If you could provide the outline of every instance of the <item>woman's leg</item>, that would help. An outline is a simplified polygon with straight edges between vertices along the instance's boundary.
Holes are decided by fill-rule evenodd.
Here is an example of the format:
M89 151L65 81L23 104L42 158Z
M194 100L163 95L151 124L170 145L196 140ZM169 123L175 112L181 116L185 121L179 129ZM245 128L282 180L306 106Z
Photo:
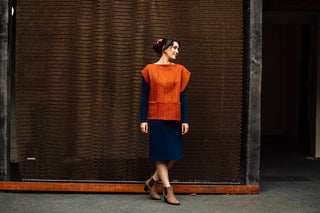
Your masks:
M176 198L174 194L173 190L170 184L168 170L173 166L176 161L177 160L171 160L167 161L156 161L157 172L159 177L160 177L162 184L164 188L163 195L166 202L170 204L179 205L180 203Z
M167 169L170 170L177 160L170 160L166 161L161 161L164 162L167 164ZM152 178L156 181L159 181L160 179L160 177L158 171L156 170L152 177L154 177Z
M166 161L156 161L156 166L157 172L161 180L163 187L170 187L169 177L168 172L168 165Z
M162 185L165 187L170 187L169 177L168 170L173 166L176 161L177 160L171 160L167 161L156 161L156 167L157 169L155 173L154 174L153 178L156 180L157 180L161 179Z

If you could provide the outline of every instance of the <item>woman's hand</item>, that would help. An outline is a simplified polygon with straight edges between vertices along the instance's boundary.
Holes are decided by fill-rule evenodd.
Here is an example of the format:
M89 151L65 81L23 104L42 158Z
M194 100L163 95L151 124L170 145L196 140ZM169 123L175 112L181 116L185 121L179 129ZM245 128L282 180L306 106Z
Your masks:
M182 123L182 135L183 135L187 133L188 133L189 129L189 124L187 123Z
M148 132L148 123L147 122L143 122L140 124L140 128L143 133L147 134Z

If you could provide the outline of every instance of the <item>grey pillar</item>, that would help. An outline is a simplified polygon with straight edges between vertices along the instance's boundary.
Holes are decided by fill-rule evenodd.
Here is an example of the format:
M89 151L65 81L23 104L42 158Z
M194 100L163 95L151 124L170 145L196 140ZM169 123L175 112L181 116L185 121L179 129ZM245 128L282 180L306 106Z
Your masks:
M317 69L317 73L316 92L317 93L316 100L316 122L315 127L316 131L315 132L316 138L315 138L314 157L316 158L320 158L320 130L319 132L320 126L320 38L320 16L318 16L317 21L317 30L316 34L317 40L317 45L316 49L317 53L317 60L316 58L317 64L316 63Z
M248 89L247 97L248 105L248 110L247 114L248 118L247 123L247 127L246 160L246 185L259 185L260 175L260 151L261 119L261 89L262 67L262 0L248 0L248 10L249 14L248 21L248 33L247 31L248 39L247 46L248 59L248 79L247 83Z
M9 42L8 38L9 8L9 4L8 0L0 0L0 181L4 181L9 180L9 160L10 128L10 93L11 89L10 87L11 83L11 78L9 68Z

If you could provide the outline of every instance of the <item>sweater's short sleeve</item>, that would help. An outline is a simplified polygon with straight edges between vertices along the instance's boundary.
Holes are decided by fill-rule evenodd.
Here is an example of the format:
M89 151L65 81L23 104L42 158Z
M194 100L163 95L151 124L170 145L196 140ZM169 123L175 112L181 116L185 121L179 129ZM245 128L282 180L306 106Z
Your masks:
M188 84L190 77L191 73L183 66L182 68L181 79L181 88L180 92L183 92L186 88Z
M149 79L149 72L147 66L141 71L143 76L143 77L146 82L146 83L150 84Z

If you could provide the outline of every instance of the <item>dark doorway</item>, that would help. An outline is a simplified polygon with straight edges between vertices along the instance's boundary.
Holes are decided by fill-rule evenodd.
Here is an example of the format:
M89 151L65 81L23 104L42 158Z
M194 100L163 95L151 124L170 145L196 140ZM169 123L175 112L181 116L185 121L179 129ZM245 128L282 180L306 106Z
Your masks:
M316 89L315 85L316 67L316 26L311 23L306 22L305 16L293 18L285 15L280 19L279 13L275 16L269 14L264 18L263 31L263 66L262 89L262 156L262 161L269 159L277 153L283 156L287 154L309 156L314 156L315 136L315 95Z

